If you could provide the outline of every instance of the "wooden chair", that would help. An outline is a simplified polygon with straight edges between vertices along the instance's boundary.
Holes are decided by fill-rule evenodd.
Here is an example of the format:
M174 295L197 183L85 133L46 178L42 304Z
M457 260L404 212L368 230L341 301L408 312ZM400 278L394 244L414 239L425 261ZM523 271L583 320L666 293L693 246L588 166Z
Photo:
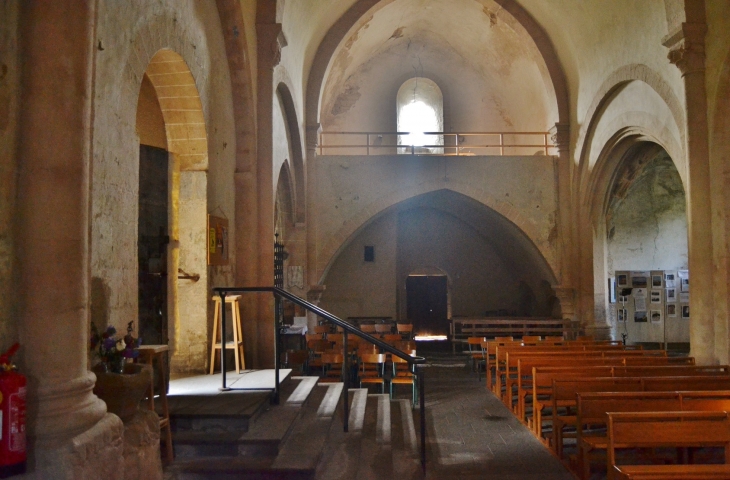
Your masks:
M418 404L415 377L409 370L408 362L400 357L392 356L392 363L393 367L392 376L389 383L390 391L390 399L393 400L393 391L394 385L402 384L411 385L412 391L412 396L411 403L414 407Z
M476 370L479 382L481 378L481 368L486 365L485 358L485 351L481 344L486 341L486 337L468 337L467 342L470 357L472 361L472 371Z
M289 350L285 352L283 364L285 368L291 368L293 374L296 370L301 375L307 375L308 371L309 352L306 350Z
M326 352L321 355L321 360L323 367L323 375L318 382L322 383L339 382L343 381L343 371L344 357L342 353L336 352Z
M380 385L380 393L384 393L385 378L384 377L384 369L386 357L385 354L362 354L359 358L360 367L359 374L359 380L360 388L362 388L363 384L367 385L372 384Z
M360 327L361 331L369 334L373 334L376 333L376 329L374 324L361 324Z
M539 342L542 340L541 336L534 336L526 335L521 338L523 343L526 342Z
M499 337L494 337L493 341L498 342L514 341L514 340L513 336L497 336Z
M314 327L314 333L316 334L320 334L322 338L327 338L327 336L330 332L331 330L329 325L319 325Z
M324 367L321 359L321 355L326 351L330 349L331 345L329 341L322 339L317 340L311 340L307 342L307 347L309 355L308 364L308 369L315 368L320 369L324 369Z
M375 332L382 338L384 335L392 333L392 326L389 324L376 324L374 325L375 329Z
M401 336L403 340L411 340L413 333L413 323L398 323L396 325L397 333Z
M392 334L385 334L383 337L383 341L384 341L389 344L394 346L398 343L402 341L402 338L400 334L394 334L390 333Z

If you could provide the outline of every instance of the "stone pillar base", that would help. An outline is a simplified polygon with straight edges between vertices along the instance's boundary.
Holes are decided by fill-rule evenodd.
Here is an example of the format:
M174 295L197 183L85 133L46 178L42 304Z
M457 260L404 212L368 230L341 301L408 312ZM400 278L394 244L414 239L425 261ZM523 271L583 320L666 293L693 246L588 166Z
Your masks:
M156 412L149 410L139 410L131 420L124 424L123 468L125 480L135 480L139 479L152 480L161 480L163 475L160 454L160 435L159 418Z
M587 325L583 327L584 333L585 335L592 336L597 340L612 340L611 335L611 327L607 323L602 325Z
M47 445L38 441L30 447L33 454L33 460L29 459L28 472L23 478L65 480L99 479L112 480L120 480L124 478L123 440L124 426L120 418L115 415L107 413L101 420L88 430L68 440L56 445Z

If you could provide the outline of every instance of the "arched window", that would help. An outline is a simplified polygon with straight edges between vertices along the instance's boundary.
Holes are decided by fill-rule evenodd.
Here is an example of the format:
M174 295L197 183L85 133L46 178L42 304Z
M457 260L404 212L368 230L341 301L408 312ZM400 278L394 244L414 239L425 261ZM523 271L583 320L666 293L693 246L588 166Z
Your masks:
M402 84L397 93L397 131L402 132L410 132L406 135L398 135L398 154L420 153L443 154L443 149L432 145L443 145L443 135L425 134L429 132L443 132L443 97L440 89L436 83L426 78L416 77L408 80Z

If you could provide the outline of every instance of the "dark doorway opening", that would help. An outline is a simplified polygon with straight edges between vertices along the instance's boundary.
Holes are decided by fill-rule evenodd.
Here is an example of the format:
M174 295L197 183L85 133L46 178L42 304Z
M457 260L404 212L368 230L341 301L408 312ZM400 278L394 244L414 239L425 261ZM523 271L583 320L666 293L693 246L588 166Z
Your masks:
M447 277L443 275L409 275L406 280L407 314L409 320L414 324L414 335L448 335L449 331L448 316Z
M168 152L163 149L140 144L139 193L138 231L138 323L139 335L144 344L168 344L167 299L167 246L169 242L168 225Z

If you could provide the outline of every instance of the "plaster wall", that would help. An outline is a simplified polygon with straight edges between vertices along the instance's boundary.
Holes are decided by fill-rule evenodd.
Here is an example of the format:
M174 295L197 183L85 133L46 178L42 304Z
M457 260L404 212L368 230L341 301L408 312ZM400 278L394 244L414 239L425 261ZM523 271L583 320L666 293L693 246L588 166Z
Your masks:
M321 156L314 159L318 190L312 193L318 215L318 228L316 234L317 256L317 277L321 279L338 252L351 240L359 229L378 215L400 202L419 195L445 189L460 193L488 207L503 216L523 232L526 238L544 259L546 267L555 275L560 269L556 253L557 246L556 219L558 206L554 158L542 156L524 157L452 157L430 156Z
M0 2L0 350L4 351L18 339L17 326L15 322L17 307L14 291L14 272L13 265L15 253L13 220L16 204L17 160L16 156L18 132L20 84L19 41L18 26L20 2L16 1Z
M609 275L618 270L667 270L688 269L688 262L686 200L681 181L671 161L666 155L647 165L642 173L631 186L626 197L612 212L607 227L607 267Z
M320 306L344 319L350 316L382 316L397 317L396 300L396 256L397 234L397 214L391 213L372 222L351 242L347 245L336 259L325 280L326 289L322 295ZM375 262L364 262L364 247L367 245L375 247Z
M617 71L625 66L644 65L657 74L668 85L670 93L679 98L683 98L683 86L679 70L667 60L667 50L662 44L662 40L668 33L666 14L664 2L637 2L630 0L619 0L607 3L600 0L590 0L577 4L572 1L543 2L539 0L520 0L520 5L539 22L557 51L569 85L571 112L570 124L576 127L571 130L572 142L581 142L581 127L591 120L586 115L604 83ZM573 151L580 152L583 146L578 143Z
M137 316L137 269L136 265L138 153L139 139L135 131L137 102L143 75L151 59L158 50L168 48L178 53L184 60L194 79L203 109L208 145L207 157L191 168L208 174L207 182L203 184L206 205L199 214L215 213L229 218L229 236L235 232L233 205L234 196L233 181L235 142L230 82L218 12L213 1L158 1L139 3L100 2L98 10L93 137L91 260L92 290L92 316L119 328ZM188 342L183 339L172 346L174 354L189 356L188 348L206 350L209 312L195 319L195 336ZM232 281L231 267L209 268L209 272L188 272L202 274L197 305L208 304L206 273L214 285L225 285ZM195 353L197 369L204 369L206 355ZM174 331L169 337L178 338L180 331ZM180 298L184 296L185 285L181 285ZM180 239L172 237L173 248Z

